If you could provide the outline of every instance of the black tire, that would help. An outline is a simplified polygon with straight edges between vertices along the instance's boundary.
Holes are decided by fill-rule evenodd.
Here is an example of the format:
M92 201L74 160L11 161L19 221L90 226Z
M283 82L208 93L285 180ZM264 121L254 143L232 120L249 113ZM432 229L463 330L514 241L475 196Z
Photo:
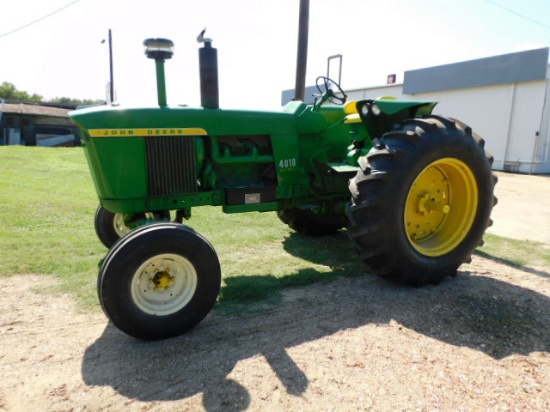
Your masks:
M95 231L99 239L103 245L110 249L121 237L128 233L131 229L125 225L122 214L118 213L114 213L109 211L100 205L96 211L94 222Z
M112 213L100 205L99 205L96 211L94 222L95 231L101 243L109 249L122 237L128 233L133 229L126 225L123 213ZM132 220L136 222L147 219L154 219L160 221L170 221L170 215L169 211L159 211L161 212L145 213L139 213L132 216Z
M496 178L491 172L492 156L484 151L484 141L465 125L455 120L436 116L407 120L377 140L368 155L359 160L361 169L350 182L351 201L346 208L349 220L348 233L361 257L368 266L383 277L396 283L419 286L438 283L447 276L455 276L460 265L471 260L471 253L481 244L484 232L491 223L490 213L497 200L493 195Z
M98 294L104 312L114 325L130 336L145 340L154 340L168 338L182 334L197 325L208 313L215 303L220 289L221 271L217 255L211 244L201 235L188 227L173 223L160 223L143 226L131 232L114 245L107 255L100 270L98 280Z
M336 233L341 229L347 226L348 222L346 216L334 215L325 215L317 214L310 210L294 208L292 209L278 211L277 214L280 220L298 233L311 236L318 236L331 235Z

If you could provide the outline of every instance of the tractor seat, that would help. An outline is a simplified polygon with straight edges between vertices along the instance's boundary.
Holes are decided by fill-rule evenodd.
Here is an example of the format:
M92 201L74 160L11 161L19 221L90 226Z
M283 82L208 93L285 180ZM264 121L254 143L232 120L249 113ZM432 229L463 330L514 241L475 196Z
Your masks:
M347 114L345 118L345 123L357 123L361 122L361 120L359 114L357 110L357 100L353 100L348 102L344 105L343 111Z
M358 113L357 108L357 100L353 100L348 102L344 105L344 112L349 115L350 114L356 114Z

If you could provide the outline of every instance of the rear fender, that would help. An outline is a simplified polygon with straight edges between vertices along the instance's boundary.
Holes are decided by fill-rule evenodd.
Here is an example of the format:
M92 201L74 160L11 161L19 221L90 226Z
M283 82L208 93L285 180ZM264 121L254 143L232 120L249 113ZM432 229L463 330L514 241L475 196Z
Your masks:
M427 115L431 113L437 102L402 101L384 98L372 100L362 100L356 102L355 108L372 139L381 137L385 133L393 128L394 125L407 119L419 117Z

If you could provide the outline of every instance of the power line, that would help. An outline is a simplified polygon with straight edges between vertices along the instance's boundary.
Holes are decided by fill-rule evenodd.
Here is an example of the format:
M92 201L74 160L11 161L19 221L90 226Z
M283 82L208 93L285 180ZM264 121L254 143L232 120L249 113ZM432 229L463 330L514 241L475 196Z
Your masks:
M495 1L491 0L485 0L488 2L504 10L508 11L508 12L533 23L543 27L550 30L550 26L541 22L519 13L514 10L511 9L504 6L503 6Z
M74 1L38 19L31 22L20 27L2 34L0 34L0 38L4 37L24 29L44 20L48 18L77 3L82 0L74 0Z

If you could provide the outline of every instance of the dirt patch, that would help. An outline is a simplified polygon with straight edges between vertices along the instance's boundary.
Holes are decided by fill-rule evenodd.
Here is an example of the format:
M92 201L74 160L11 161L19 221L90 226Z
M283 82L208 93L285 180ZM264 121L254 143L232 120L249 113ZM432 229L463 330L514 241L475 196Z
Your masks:
M527 239L544 243L550 246L550 231L546 230L550 225L550 196L544 195L550 192L550 175L526 175L498 172L494 172L499 181L495 187L495 194L499 202L492 212L493 226L489 228L488 232L511 238L522 240Z
M396 287L373 276L338 279L330 283L286 290L283 303L265 307L254 314L228 316L216 309L190 334L160 342L142 342L126 336L107 323L103 313L79 314L70 297L45 295L32 291L52 281L40 276L20 276L0 279L3 296L0 305L0 410L15 411L41 410L46 411L123 410L128 411L305 410L309 411L404 410L499 410L549 411L550 407L550 272L547 268L521 270L475 256L473 262L462 267L459 276L437 286L418 289Z

